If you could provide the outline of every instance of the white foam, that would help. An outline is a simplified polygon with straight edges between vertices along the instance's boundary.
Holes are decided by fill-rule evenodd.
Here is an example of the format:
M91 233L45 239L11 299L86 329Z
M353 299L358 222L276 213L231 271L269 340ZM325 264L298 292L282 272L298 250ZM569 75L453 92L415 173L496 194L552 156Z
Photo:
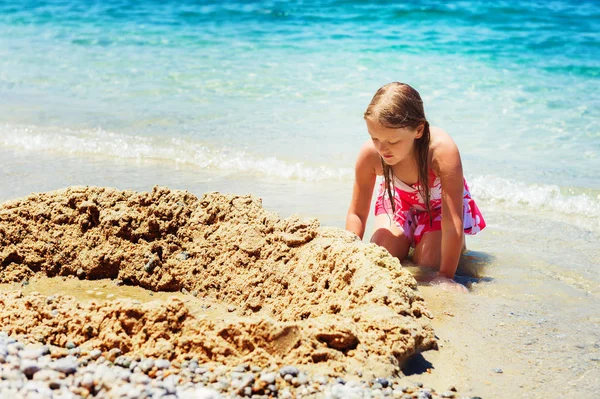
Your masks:
M310 182L338 181L351 183L353 178L352 164L345 168L337 168L330 165L313 165L303 162L282 159L276 156L260 156L246 151L215 147L206 142L191 138L132 135L105 131L101 129L78 130L59 128L43 128L35 126L18 126L0 125L0 146L21 150L44 151L77 156L95 156L117 158L135 161L166 162L189 165L204 169L264 177L272 177ZM570 192L555 185L527 184L519 181L493 176L468 176L471 192L478 203L497 205L505 209L524 209L529 212L558 213L564 215L576 215L590 219L593 224L600 225L600 192L592 190L583 190L583 192Z
M478 200L513 208L527 208L532 211L555 212L567 215L575 215L584 216L595 220L596 224L600 218L600 193L589 190L579 193L573 190L565 190L556 185L528 184L514 180L493 176L480 176L471 178L469 182L472 195Z
M242 150L235 150L213 147L206 143L188 138L168 138L121 134L100 129L78 130L59 128L42 128L35 126L5 126L0 126L0 145L18 150L43 151L79 156L98 156L143 161L170 162L195 166L205 169L221 170L236 173L310 181L339 180L349 180L353 177L352 168L337 168L320 165L313 166L306 163L283 160L275 156L262 157Z

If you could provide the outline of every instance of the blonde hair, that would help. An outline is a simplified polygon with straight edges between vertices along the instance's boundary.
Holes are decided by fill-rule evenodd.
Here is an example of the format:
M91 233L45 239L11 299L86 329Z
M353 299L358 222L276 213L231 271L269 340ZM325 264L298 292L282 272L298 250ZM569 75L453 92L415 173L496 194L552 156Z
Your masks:
M426 205L431 221L429 174L429 168L428 159L430 139L430 127L425 115L423 102L418 91L407 84L398 82L393 82L385 85L378 90L373 97L364 114L364 119L379 123L382 127L393 128L411 128L416 129L423 124L423 133L421 137L416 139L414 149L418 167L418 175L419 189ZM393 213L395 213L395 202L392 194L393 178L393 171L391 166L386 164L381 157L385 182Z

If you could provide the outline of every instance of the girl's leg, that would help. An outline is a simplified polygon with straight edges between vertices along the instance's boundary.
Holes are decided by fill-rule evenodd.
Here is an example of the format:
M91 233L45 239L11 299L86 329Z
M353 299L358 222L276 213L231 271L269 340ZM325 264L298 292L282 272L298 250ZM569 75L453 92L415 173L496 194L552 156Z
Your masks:
M410 247L410 243L402 231L391 220L391 216L385 214L381 214L375 217L375 231L370 241L387 249L390 253L392 255L402 260L407 257Z
M419 265L439 269L441 261L441 247L442 233L440 229L436 231L430 231L425 233L415 248L413 255L413 262ZM465 240L463 235L463 245L462 252L466 250Z
M431 231L424 234L415 248L413 255L413 261L416 265L439 269L441 258L441 241L442 235L440 230L436 231Z

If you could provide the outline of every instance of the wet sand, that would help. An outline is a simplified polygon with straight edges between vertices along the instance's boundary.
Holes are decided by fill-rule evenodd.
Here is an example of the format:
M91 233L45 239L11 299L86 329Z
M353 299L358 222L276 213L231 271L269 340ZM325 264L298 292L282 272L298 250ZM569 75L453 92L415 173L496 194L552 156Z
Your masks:
M566 292L559 282L544 287L543 299L538 296L540 291L528 285L513 287L509 296L501 280L490 280L472 284L470 294L463 294L443 291L438 288L424 285L418 286L434 316L432 323L439 345L439 350L425 352L410 363L410 377L438 390L454 384L464 394L489 398L555 398L594 398L600 390L600 343L592 325L600 326L600 315L587 305L588 301L594 301L594 296L581 297L577 291ZM555 310L556 302L570 311L565 314L558 314ZM580 320L574 324L573 319Z

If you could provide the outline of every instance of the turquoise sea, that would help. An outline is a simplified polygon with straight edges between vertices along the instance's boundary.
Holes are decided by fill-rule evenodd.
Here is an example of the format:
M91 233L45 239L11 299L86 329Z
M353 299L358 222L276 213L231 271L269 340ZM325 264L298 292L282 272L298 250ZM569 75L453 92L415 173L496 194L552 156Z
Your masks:
M530 356L563 367L560 371L512 362L504 371L514 369L515 387L550 386L565 396L582 386L600 389L600 69L600 3L596 1L423 1L401 2L345 0L302 1L84 0L0 0L0 201L72 185L100 185L147 191L157 184L201 194L209 190L262 196L265 207L286 217L293 213L319 218L324 225L343 227L352 187L354 161L360 146L368 137L361 115L378 87L393 80L409 83L421 93L430 122L447 130L459 145L471 190L488 223L487 229L467 241L472 262L483 268L484 279L463 278L484 306L478 307L483 324L496 325L490 308L522 309L530 323L552 319L552 330L536 330L539 351ZM531 397L546 397L552 391L530 389ZM493 396L502 393L484 385Z

